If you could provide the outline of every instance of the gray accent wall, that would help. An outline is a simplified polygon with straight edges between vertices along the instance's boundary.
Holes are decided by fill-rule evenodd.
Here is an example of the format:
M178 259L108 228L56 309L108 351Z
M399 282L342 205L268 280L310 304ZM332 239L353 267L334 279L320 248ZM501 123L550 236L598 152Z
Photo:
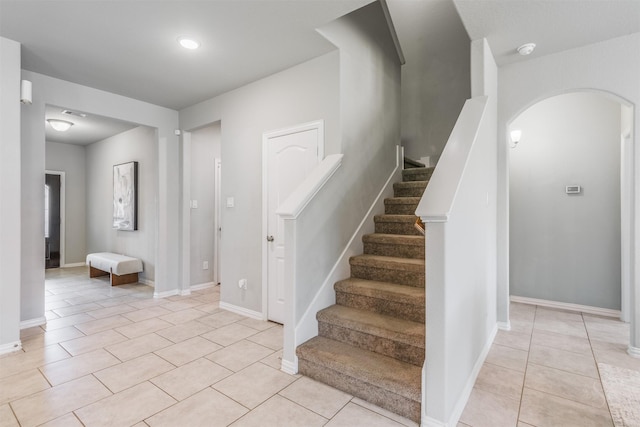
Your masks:
M58 143L46 141L45 166L47 170L65 172L65 264L84 263L86 258L86 194L85 147L77 145Z
M87 146L86 157L87 183L86 187L87 217L87 252L113 252L139 258L143 263L144 271L138 277L151 281L155 281L155 255L157 222L156 218L158 159L155 129L141 126ZM131 161L138 161L138 229L134 231L120 231L112 228L113 208L113 166Z
M191 199L197 201L197 208L190 208L190 284L195 285L214 282L215 232L214 224L215 214L215 159L221 157L221 130L220 121L210 125L191 132L191 189L190 193ZM208 262L208 269L203 269L203 262Z
M621 248L620 195L621 107L619 103L598 93L579 92L552 97L533 105L514 120L509 129L522 129L522 140L510 152L510 280L512 295L619 310L621 306ZM581 185L581 194L565 194L566 185Z
M262 248L264 237L262 227L262 139L263 133L321 119L325 120L325 154L337 153L340 149L338 92L339 88L339 52L333 52L180 111L180 128L185 129L195 129L221 120L222 193L221 224L221 301L257 313L262 312ZM237 282L243 278L248 280L248 290L238 289ZM228 197L234 197L235 203L234 208L227 208L225 202Z
M397 0L388 0L390 12L395 23L406 61L402 67L401 78L401 134L406 156L418 160L422 157L430 157L431 162L437 161L446 143L466 100L471 97L470 78L470 40L452 1L446 0L413 1Z

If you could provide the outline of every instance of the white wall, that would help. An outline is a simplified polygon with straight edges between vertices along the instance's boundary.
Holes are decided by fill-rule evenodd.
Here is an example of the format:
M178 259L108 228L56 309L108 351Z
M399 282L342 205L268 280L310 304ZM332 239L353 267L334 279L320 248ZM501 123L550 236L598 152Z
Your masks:
M20 69L21 63L20 44L0 36L0 202L0 354L20 349L20 325L21 241L20 237L21 221L21 185L20 140L21 136L20 121L21 114L20 95Z
M572 93L549 98L529 108L512 122L510 128L522 130L522 140L510 153L510 288L513 295L620 310L620 139L621 109L619 103L596 93ZM564 192L567 185L582 185L583 191L578 195L569 195Z
M156 294L163 295L177 293L178 275L178 184L178 142L174 132L178 122L178 112L140 101L23 70L22 77L33 82L33 105L24 108L22 116L21 160L22 228L21 273L22 277L21 292L21 317L22 321L43 318L44 314L44 226L43 222L44 202L45 146L45 108L47 104L58 105L103 116L141 124L157 129L156 142L158 146L158 192L156 196L157 221L156 236Z
M507 153L507 125L520 113L537 102L548 97L572 91L587 89L596 89L615 95L635 106L634 113L635 147L633 156L635 167L631 199L633 204L632 221L638 221L640 212L640 163L640 149L638 149L637 130L640 125L639 105L640 98L640 32L630 35L546 56L512 64L499 69L499 96L498 149ZM508 289L508 248L508 193L504 190L508 188L508 153L499 157L498 169L499 185L498 209L500 217L507 220L499 222L499 286L501 290ZM632 273L630 298L632 307L631 330L631 346L640 349L640 282L632 272L640 270L640 227L634 227L630 269Z
M65 172L65 247L64 259L66 264L85 263L86 253L86 191L85 154L86 150L84 146L51 142L47 141L46 145L45 166L47 170Z
M423 425L456 425L497 330L496 228L497 220L496 200L497 196L496 177L497 68L486 39L472 42L472 91L475 97L467 102L444 150L438 166L431 179L416 212L426 223L426 355L423 373Z
M221 271L221 302L257 313L262 312L262 250L264 238L262 228L262 134L266 132L320 119L325 121L326 155L340 151L338 94L339 84L338 64L339 57L337 52L332 52L238 89L180 111L180 128L193 130L221 119L222 196ZM248 279L248 288L245 292L237 287L240 278ZM224 208L226 197L235 197L235 208Z
M433 162L439 157L456 121L464 103L470 96L470 40L452 1L448 0L415 1L389 0L389 8L397 29L406 61L401 73L401 123L402 143L405 148L405 155L416 160L429 156Z
M221 130L220 121L210 125L191 132L191 185L190 194L191 200L196 200L199 207L190 209L190 285L195 285L214 282L214 264L215 250L214 246L215 230L214 226L215 210L215 159L221 157ZM209 262L209 267L206 271L203 267L203 261Z
M144 271L139 276L141 280L155 281L155 256L157 221L156 205L158 189L157 178L158 174L156 133L155 129L141 126L89 145L86 149L86 171L87 241L86 245L88 253L101 252L114 252L142 259ZM134 231L121 231L112 228L113 212L113 166L131 161L138 161L138 229Z

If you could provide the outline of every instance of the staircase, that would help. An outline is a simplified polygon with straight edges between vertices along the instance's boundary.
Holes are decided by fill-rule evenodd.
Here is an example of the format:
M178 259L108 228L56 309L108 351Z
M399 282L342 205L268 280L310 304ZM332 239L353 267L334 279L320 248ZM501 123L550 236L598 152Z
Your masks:
M416 219L414 212L434 168L413 168L403 170L403 182L394 184L394 197L385 200L385 214L375 216L375 233L363 237L364 254L350 258L351 278L335 283L336 304L317 313L320 334L297 348L299 373L303 374L415 421L420 422L421 392L421 373L425 352L425 287L424 236L414 226Z

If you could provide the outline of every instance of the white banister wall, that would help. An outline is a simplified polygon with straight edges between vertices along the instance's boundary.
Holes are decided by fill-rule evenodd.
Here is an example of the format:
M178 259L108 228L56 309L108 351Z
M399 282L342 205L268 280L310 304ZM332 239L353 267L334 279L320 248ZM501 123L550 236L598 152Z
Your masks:
M335 195L343 186L343 179L340 174L336 173L341 166L343 155L328 156L287 199L278 209L277 214L284 219L285 247L285 278L284 291L291 304L285 304L284 345L282 369L290 373L297 373L296 347L318 334L317 312L335 303L335 294L333 286L336 282L349 276L350 272L349 257L363 253L362 236L374 232L373 216L384 210L384 199L393 196L393 183L401 180L403 152L402 147L396 146L395 166L379 193L340 253L335 248L341 243L333 232L345 226L337 209L326 209L339 202Z
M435 171L416 211L426 225L426 357L423 372L423 407L422 421L425 426L455 426L460 416L497 330L496 311L496 241L495 237L496 221L495 197L496 191L495 102L490 103L487 96L478 96L466 102L444 150Z

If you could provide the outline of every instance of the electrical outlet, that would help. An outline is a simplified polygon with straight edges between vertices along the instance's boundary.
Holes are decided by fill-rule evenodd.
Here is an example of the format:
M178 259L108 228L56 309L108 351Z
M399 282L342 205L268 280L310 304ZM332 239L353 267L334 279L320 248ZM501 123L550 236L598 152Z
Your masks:
M191 200L191 208L196 209L198 208L198 201L196 200Z
M209 265L208 261L203 261L203 267L202 265L203 270L207 270L209 269Z
M240 279L238 283L238 287L241 289L247 289L247 279Z

